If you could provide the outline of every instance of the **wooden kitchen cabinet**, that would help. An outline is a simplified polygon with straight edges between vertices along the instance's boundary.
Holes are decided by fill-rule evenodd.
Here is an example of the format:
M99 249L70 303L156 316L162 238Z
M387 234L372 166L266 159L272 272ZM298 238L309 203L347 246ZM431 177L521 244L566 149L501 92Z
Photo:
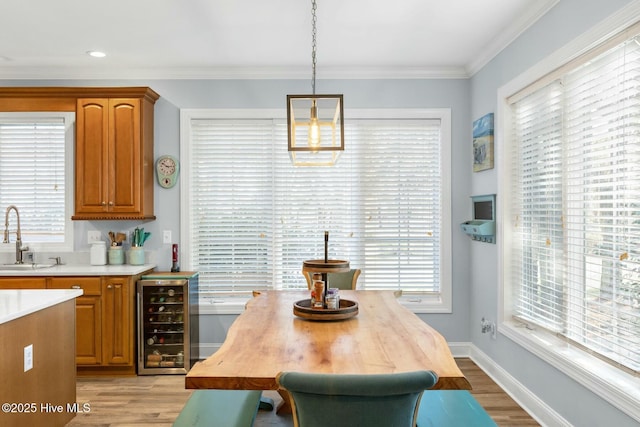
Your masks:
M103 365L133 365L134 341L133 337L134 333L133 322L134 316L133 291L135 284L130 282L130 277L106 277L103 283L103 310L104 315L103 322L104 329L103 352L104 356Z
M4 277L0 279L0 289L42 289L46 288L46 279L39 277Z
M102 362L102 307L101 300L102 289L100 277L53 277L49 279L48 288L55 289L83 289L83 296L76 298L76 365L100 365Z
M77 220L144 219L155 219L154 210L154 185L153 176L154 170L153 131L154 105L159 96L149 88L128 88L126 92L121 89L112 97L78 98L76 108L75 187L75 212L72 218Z
M135 284L139 276L96 276L92 277L49 277L48 287L61 289L74 288L83 289L83 296L76 298L76 361L78 368L78 374L98 375L107 373L130 375L135 374L135 343L134 338L135 326L134 305Z
M84 296L76 298L76 365L100 365L102 362L102 335L101 298L94 296Z

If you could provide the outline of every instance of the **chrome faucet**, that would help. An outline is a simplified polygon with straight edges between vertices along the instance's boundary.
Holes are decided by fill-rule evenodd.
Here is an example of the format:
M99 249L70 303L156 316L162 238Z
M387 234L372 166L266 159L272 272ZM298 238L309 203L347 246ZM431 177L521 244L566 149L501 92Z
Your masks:
M30 249L22 246L20 220L18 208L14 205L9 205L6 210L5 219L5 223L4 238L3 243L9 243L9 214L11 210L15 211L17 219L16 242L16 259L15 264L23 264L23 252Z

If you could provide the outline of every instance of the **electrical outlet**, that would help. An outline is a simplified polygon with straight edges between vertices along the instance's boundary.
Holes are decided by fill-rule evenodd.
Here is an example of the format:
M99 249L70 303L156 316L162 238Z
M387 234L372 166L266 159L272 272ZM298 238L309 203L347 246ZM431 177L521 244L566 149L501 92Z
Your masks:
M497 339L497 328L495 322L488 320L483 317L481 320L481 331L483 334L486 333L490 333L492 338L493 339Z
M163 233L163 244L171 244L172 242L172 234L171 230L164 230Z
M97 242L102 240L102 235L101 231L97 230L89 230L87 234L87 243L90 244Z
M24 372L26 372L32 369L33 367L33 344L32 344L25 347L24 348Z

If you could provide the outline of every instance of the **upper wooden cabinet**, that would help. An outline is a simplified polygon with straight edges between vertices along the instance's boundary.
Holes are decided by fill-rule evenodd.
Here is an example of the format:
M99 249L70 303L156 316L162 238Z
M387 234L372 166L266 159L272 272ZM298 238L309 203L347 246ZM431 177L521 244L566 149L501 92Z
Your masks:
M153 92L149 89L138 97L114 98L81 98L77 99L76 116L75 184L75 213L71 219L155 219L154 211L153 150L153 118L155 98L148 94Z
M133 219L137 220L154 219L154 186L153 177L154 165L153 138L154 122L154 104L160 95L146 87L0 87L0 112L50 111L76 111L75 184L75 205L73 219L90 220Z

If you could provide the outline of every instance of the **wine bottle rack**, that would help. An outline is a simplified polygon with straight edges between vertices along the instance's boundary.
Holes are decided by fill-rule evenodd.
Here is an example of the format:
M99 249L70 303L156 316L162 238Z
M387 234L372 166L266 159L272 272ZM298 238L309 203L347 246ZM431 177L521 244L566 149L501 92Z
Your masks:
M139 374L186 373L189 368L189 307L188 280L143 280L138 283L139 325Z

